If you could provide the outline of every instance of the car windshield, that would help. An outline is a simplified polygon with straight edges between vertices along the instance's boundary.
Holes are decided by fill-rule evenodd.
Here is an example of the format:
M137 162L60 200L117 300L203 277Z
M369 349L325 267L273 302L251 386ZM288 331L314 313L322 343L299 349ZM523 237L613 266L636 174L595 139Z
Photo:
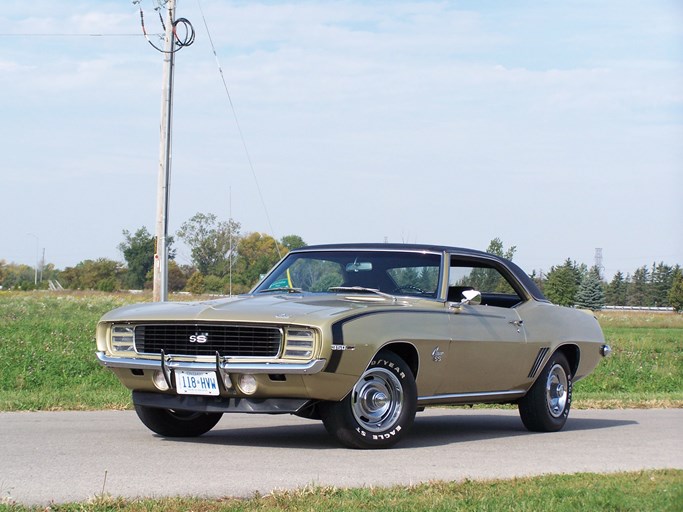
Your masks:
M437 253L389 251L347 250L337 251L316 251L293 253L289 255L254 289L254 293L283 292L348 293L350 288L360 293L373 290L394 295L402 295L437 298L440 279L441 255Z

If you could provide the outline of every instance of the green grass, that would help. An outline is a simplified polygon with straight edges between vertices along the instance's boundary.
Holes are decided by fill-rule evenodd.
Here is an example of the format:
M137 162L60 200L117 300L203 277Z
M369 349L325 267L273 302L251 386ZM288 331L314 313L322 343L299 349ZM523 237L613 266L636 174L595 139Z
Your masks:
M683 470L661 470L598 476L593 474L560 475L487 482L437 482L409 487L342 489L313 487L244 499L203 500L191 498L174 498L155 500L127 500L100 495L89 502L29 508L14 504L0 497L0 511L48 510L59 511L272 511L311 511L324 509L339 511L495 511L500 510L523 511L547 510L562 511L604 510L623 511L657 510L662 511L683 511ZM56 410L130 408L130 395L110 372L96 362L94 332L97 321L104 312L121 305L146 299L139 296L89 293L83 294L20 293L0 292L0 410ZM603 313L597 316L614 351L613 357L602 362L593 374L576 385L573 406L624 407L683 406L683 315Z
M119 408L128 407L130 402L129 392L121 387L114 376L99 365L95 357L95 326L102 313L135 299L128 295L98 294L90 293L86 294L12 293L0 293L0 410L37 410Z
M104 312L127 303L146 300L150 297L129 294L22 292L0 292L0 410L57 410L127 408L131 406L129 393L112 374L97 363L95 356L95 325ZM622 407L683 407L683 315L672 314L608 312L597 315L614 352L613 356L601 362L593 374L576 384L573 405L578 408L593 407L609 408Z
M607 341L612 347L613 355L602 361L592 374L575 385L575 397L580 407L582 402L610 407L683 406L683 315L673 314L629 312L611 312L597 314Z
M528 511L551 510L555 512L598 511L683 511L683 470L658 470L604 475L588 474L558 475L478 482L434 482L407 487L340 489L329 487L312 487L244 499L226 498L214 500L191 498L179 498L127 500L105 496L96 497L88 503L78 504L50 505L50 511L182 511L191 510L196 512L233 511L249 512L254 511L307 511L330 510L339 512L374 511L382 512L449 511ZM49 510L42 507L31 508L10 504L0 505L0 511Z

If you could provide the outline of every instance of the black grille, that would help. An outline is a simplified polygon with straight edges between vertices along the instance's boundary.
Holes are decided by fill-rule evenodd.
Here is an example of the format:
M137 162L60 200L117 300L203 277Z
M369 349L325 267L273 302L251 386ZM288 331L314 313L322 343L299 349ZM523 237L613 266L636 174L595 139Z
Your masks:
M279 354L282 337L281 330L276 327L241 325L165 324L135 326L135 348L140 353L160 354L162 349L166 355L214 355L218 351L221 356L244 357L275 357Z

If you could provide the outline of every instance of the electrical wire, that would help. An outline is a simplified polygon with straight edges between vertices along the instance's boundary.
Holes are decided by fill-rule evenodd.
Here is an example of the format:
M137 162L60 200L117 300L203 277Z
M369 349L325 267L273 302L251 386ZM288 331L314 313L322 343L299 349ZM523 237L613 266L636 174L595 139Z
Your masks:
M0 33L0 37L139 37L138 33L132 34L134 33Z
M202 7L200 0L196 0L198 5L206 31L218 69L228 100L246 156L259 196L262 206L264 210L269 228L274 237L276 249L279 258L282 258L280 245L275 234L264 198L255 170L237 114L227 84L222 67L220 63Z
M178 18L172 21L173 44L172 48L169 52L158 46L150 39L146 29L143 8L142 10L141 0L133 0L133 5L139 5L139 10L142 30L143 34L147 41L153 48L162 53L174 53L185 47L192 45L195 40L195 32L194 28L189 20L185 18ZM155 9L159 16L162 27L165 34L166 28L165 23L161 11L161 5ZM180 31L182 37L178 36ZM179 31L179 26L182 30Z

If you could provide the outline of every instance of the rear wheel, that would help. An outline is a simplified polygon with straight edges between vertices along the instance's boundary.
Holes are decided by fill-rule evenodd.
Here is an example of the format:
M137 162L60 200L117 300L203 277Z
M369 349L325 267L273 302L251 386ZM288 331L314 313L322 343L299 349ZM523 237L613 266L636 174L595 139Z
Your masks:
M518 405L521 418L526 428L532 431L543 432L559 431L565 424L570 410L573 384L568 361L563 353L554 353L544 368L539 377L527 394L520 400Z
M223 413L206 413L167 409L155 408L139 405L135 405L135 409L138 416L145 426L157 434L167 437L194 437L199 436L209 431L217 424Z
M320 413L327 431L344 445L353 448L387 448L397 443L412 425L417 410L417 392L414 377L407 364L397 355L391 352L381 352L374 359L355 385L351 392L341 402L327 402L320 405Z

